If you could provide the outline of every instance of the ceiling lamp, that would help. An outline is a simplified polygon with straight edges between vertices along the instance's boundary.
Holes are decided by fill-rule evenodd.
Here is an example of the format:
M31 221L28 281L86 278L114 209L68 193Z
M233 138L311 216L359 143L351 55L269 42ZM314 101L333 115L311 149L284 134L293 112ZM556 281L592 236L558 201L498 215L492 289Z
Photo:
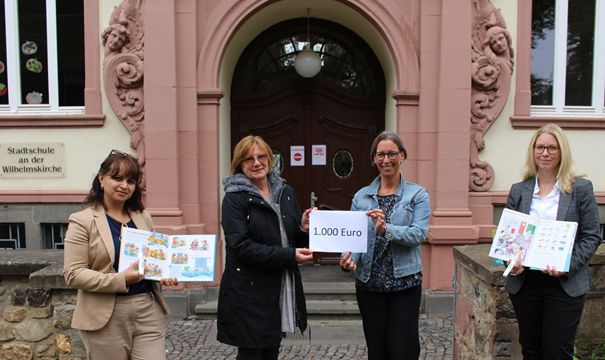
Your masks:
M297 73L301 76L307 78L313 77L318 74L321 69L321 59L319 55L314 51L310 48L309 25L309 15L310 9L307 9L307 42L304 46L303 50L298 53L295 58L294 66Z

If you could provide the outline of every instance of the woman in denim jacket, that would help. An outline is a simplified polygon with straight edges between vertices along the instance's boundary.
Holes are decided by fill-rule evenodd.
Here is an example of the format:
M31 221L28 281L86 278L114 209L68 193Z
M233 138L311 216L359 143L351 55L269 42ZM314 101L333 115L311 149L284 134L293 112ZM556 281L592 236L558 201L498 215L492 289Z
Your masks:
M420 245L427 235L431 211L429 195L426 189L419 185L405 181L400 172L401 166L407 157L407 153L399 136L392 131L384 131L376 137L372 145L371 156L380 174L370 185L363 188L356 193L353 199L351 211L367 211L368 219L368 247L366 253L343 253L340 264L344 271L354 270L356 274L356 293L368 349L368 360L389 359L418 359L420 351L418 324L421 295L422 271Z

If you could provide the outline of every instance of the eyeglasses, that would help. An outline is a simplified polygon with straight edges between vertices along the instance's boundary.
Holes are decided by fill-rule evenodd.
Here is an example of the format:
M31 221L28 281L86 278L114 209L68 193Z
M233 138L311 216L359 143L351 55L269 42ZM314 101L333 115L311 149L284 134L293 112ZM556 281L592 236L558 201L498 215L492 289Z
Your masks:
M134 155L121 151L116 149L112 149L109 154L108 157L114 155L121 155L129 157L135 159L138 163L138 158Z
M267 161L268 161L268 155L266 154L260 154L252 156L243 159L242 162L245 163L252 164L256 161L260 162L258 163L263 163Z
M388 157L389 160L395 160L400 153L400 152L391 151L391 152L384 153L382 152L375 153L375 157L379 160L384 160L385 156Z
M559 147L553 145L547 146L542 145L538 145L534 147L534 152L537 154L542 154L544 151L545 149L548 153L549 154L554 154L558 152L559 151Z

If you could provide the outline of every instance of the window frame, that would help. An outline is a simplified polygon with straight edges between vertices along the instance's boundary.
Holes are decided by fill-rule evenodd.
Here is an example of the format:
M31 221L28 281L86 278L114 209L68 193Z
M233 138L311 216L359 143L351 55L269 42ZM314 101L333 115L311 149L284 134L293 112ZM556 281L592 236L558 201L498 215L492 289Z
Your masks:
M593 90L592 94L593 106L564 106L565 96L565 75L567 44L566 40L567 20L567 1L555 1L555 32L555 52L553 82L553 105L545 106L531 105L531 85L530 81L531 69L532 1L519 1L517 11L518 21L516 84L514 112L511 121L513 128L538 128L546 123L553 122L564 128L589 129L605 129L605 104L603 104L605 95L605 69L599 68L598 63L605 63L605 51L603 47L595 46L595 60L593 64ZM594 43L598 44L601 40L605 41L605 5L603 0L596 0L595 38ZM593 104L600 99L602 103L596 106Z
M14 238L4 238L0 239L2 242L7 241L14 241L15 247L14 249L26 249L27 245L25 235L25 223L9 222L0 223L0 227L6 227L9 233L15 232ZM5 247L0 247L0 249L10 249Z
M50 249L57 250L64 249L64 240L66 232L68 227L68 223L40 223L41 230L43 241L42 241L44 249ZM54 233L56 229L59 233L58 236ZM56 240L60 240L60 242L54 241ZM53 245L50 248L49 245Z
M103 126L105 118L102 109L100 84L99 9L99 0L84 0L84 71L85 75L84 94L84 106L59 106L58 90L57 51L48 52L49 96L49 104L38 105L20 104L20 86L15 90L9 86L9 105L2 105L0 112L0 128L41 127L84 127L89 126L98 127ZM7 31L11 27L16 28L17 0L5 0L6 7L7 48L17 49L18 41L17 35L13 30ZM49 48L57 49L56 24L56 0L46 0L47 22L47 43ZM7 51L7 61L6 68L9 79L14 79L8 84L20 83L19 67L14 65L19 63L19 51L14 51L12 55ZM7 35L14 32L13 37Z

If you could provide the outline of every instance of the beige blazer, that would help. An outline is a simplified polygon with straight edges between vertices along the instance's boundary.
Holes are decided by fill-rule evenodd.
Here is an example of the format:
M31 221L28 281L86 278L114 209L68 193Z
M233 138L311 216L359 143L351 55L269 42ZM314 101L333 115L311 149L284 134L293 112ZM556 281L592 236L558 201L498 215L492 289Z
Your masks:
M116 293L124 293L128 291L123 273L116 273L113 267L115 256L114 246L109 225L104 210L90 207L72 214L69 218L69 225L65 236L64 261L64 275L66 283L71 287L78 289L77 302L72 321L72 328L91 331L103 328L110 319L115 303ZM152 230L153 226L151 217L147 211L130 213L131 217L138 229ZM161 294L159 282L153 282L153 294L166 315L170 312Z

